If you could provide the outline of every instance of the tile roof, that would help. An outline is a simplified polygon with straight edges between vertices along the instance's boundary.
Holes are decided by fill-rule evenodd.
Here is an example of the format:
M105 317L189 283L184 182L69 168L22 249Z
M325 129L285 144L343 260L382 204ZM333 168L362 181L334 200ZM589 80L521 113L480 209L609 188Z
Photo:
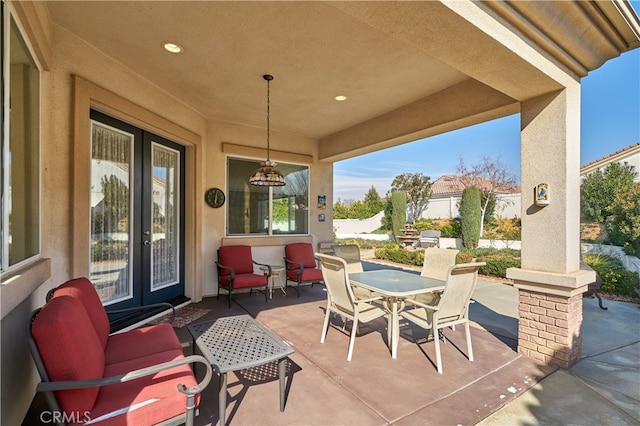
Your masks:
M624 153L629 152L631 155L636 149L640 149L640 142L637 142L627 147L609 154L598 159L590 162L582 166L581 167L581 173L586 169L588 169L597 164L602 163L607 163L606 159L607 160L613 157L619 156Z
M461 195L465 187L465 185L460 176L449 174L445 174L433 182L431 188L433 197L444 196ZM517 185L512 187L506 187L499 190L496 192L507 194L519 193L520 189Z

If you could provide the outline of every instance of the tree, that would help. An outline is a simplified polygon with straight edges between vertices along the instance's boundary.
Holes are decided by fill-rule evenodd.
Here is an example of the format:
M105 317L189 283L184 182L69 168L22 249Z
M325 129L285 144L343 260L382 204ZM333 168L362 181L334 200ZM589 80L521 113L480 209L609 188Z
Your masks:
M495 208L496 197L498 193L511 192L518 182L516 175L509 171L499 158L495 160L490 159L487 155L482 155L480 162L470 167L466 166L462 158L459 159L459 163L456 169L465 188L474 186L479 190L481 199L481 211L479 228L481 237L484 230L484 225L491 217Z
M627 186L626 190L620 191L616 194L612 203L608 210L611 214L607 218L605 222L605 228L611 242L617 245L624 247L625 253L632 256L636 256L640 255L640 181Z
M596 170L585 177L581 185L581 208L582 216L588 220L600 223L604 223L607 218L611 213L611 209L616 195L627 190L632 185L637 174L634 167L626 163L612 163L603 170Z
M405 173L395 177L391 185L391 191L400 191L405 193L407 201L409 205L409 211L412 223L421 216L427 205L432 193L430 177L419 173Z
M336 219L348 219L349 217L349 210L348 206L339 199L334 203L333 210L333 218Z
M464 189L460 205L461 226L462 234L462 246L468 249L473 249L477 248L481 229L481 199L479 190L475 186L471 186Z
M394 228L393 227L393 203L391 193L388 193L386 199L384 209L384 215L381 221L382 228L393 232Z
M403 230L406 223L406 213L407 199L406 195L404 191L392 191L390 196L392 207L392 226L393 234L397 236L402 234L402 230Z
M370 214L369 217L371 217L378 213L384 209L385 203L373 185L371 187L365 196L364 200L364 204L365 204Z

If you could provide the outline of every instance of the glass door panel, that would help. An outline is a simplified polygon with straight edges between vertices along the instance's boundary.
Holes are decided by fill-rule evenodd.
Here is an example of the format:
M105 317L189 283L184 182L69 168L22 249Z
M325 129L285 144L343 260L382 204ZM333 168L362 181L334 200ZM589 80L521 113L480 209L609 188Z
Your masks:
M132 278L129 266L131 262L131 235L130 222L132 207L130 192L133 172L131 159L132 159L134 135L92 120L91 161L91 230L90 253L90 279L96 287L103 303L108 304L124 300L133 297Z
M151 292L160 289L179 283L179 247L180 212L178 208L180 197L179 191L180 185L180 152L155 143L152 143L152 168L153 172L152 185L152 252L151 257L152 269Z

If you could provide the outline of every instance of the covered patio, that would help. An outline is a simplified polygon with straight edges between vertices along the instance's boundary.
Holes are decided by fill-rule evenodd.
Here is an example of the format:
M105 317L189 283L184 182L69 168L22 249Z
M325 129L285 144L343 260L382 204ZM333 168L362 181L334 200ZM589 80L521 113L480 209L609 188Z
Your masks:
M579 269L579 223L580 79L610 59L640 46L640 21L627 1L506 2L438 1L396 2L76 2L3 1L3 7L5 39L3 64L13 66L5 71L3 140L4 170L29 171L3 180L2 284L0 290L2 341L2 424L18 424L27 412L37 380L27 347L26 325L31 311L43 304L46 292L68 279L91 275L93 195L100 183L92 183L92 155L92 114L100 114L164 139L182 155L180 252L181 296L195 303L211 303L217 291L216 250L226 244L249 244L264 262L280 264L285 243L308 241L316 247L332 239L333 162L513 114L521 114L522 268L508 272L525 298L561 304L567 325L559 342L552 334L545 354L530 343L528 334L519 332L516 343L506 344L490 334L476 333L481 357L473 365L455 354L444 356L452 376L468 374L479 379L508 365L520 365L532 378L546 375L534 362L569 367L581 359L582 294L594 275ZM361 405L365 423L397 422L423 409L419 402L389 406L366 385L376 373L342 370L342 347L333 331L324 347L318 347L311 319L324 302L317 288L282 312L277 302L245 308L283 336L302 345L292 359L309 385L306 401L323 402L313 398L314 378L345 377L327 382L326 395L341 394L343 398L329 399L339 406ZM285 233L266 225L268 208L254 200L245 207L242 203L256 193L249 186L233 187L232 178L249 174L233 165L267 159L263 74L274 74L271 103L271 160L307 171L306 204L296 211L296 224ZM152 272L150 229L143 229L143 209L152 209L149 201L118 224L130 224L126 259L146 280ZM413 387L412 395L435 378L405 375L425 360L421 350L416 360L403 354L420 350L404 342L395 366L407 362L406 370L380 366L380 376L391 370L376 391ZM367 356L385 360L379 333L371 332L357 341L353 365L376 366ZM203 198L209 188L219 188L227 197L227 203L212 209ZM533 188L542 183L549 185L551 203L542 207L535 204ZM292 403L284 414L294 423L309 413ZM131 196L150 196L158 186L136 187L132 178ZM25 112L23 133L8 126L19 110ZM466 382L442 383L442 393L467 390ZM182 55L172 56L161 47L168 42L182 44ZM221 316L230 312L213 302L210 315ZM340 383L368 387L363 395ZM428 404L448 404L435 394ZM235 422L244 423L243 412L237 411ZM144 286L145 279L130 280L133 285ZM321 414L334 414L329 403ZM17 155L29 161L22 169ZM33 221L23 221L22 213L29 213ZM136 169L127 164L117 171ZM486 385L499 389L503 382Z
M470 363L466 357L463 327L444 331L450 341L442 345L445 374L438 374L435 367L433 342L414 343L425 337L425 330L403 323L398 358L393 360L386 345L386 321L382 319L361 327L351 363L346 361L350 322L343 333L339 320L334 320L325 343L320 345L320 333L326 305L326 294L323 286L306 287L299 300L294 292L284 295L278 290L267 304L261 295L242 295L235 298L232 308L228 308L225 298L207 298L188 307L209 310L206 315L194 320L194 324L223 316L249 314L290 344L295 351L288 361L285 411L280 413L278 406L278 376L276 362L229 375L226 419L228 424L246 425L261 424L296 425L407 425L424 424L445 425L502 424L635 424L640 420L637 387L640 371L636 353L640 337L634 331L640 318L640 310L632 303L606 301L609 311L600 310L596 299L584 299L585 327L583 360L570 370L547 366L517 353L517 290L506 284L481 279L471 304L472 333L475 361ZM218 421L218 380L214 379L203 394L197 425L215 425ZM25 424L35 424L46 407L38 396L29 410ZM176 329L187 354L191 353L191 337L184 326ZM365 270L394 267L365 262Z

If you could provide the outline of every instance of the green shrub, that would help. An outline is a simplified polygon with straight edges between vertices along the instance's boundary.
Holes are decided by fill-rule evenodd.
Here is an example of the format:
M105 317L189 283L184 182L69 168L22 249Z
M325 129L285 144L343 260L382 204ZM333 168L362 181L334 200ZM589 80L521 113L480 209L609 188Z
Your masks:
M596 271L602 280L601 291L614 294L626 296L637 296L636 290L640 290L640 280L638 273L626 270L619 259L604 255L592 255L584 254L583 261Z
M474 255L471 251L463 249L457 254L456 259L456 264L467 263L472 263L474 259Z
M609 209L611 214L606 218L605 227L609 238L615 245L622 246L627 255L636 256L640 256L640 182L638 182L615 194L613 202Z
M461 237L461 222L458 220L454 220L445 224L440 227L441 237L448 238L457 238Z
M522 265L519 258L507 256L499 256L493 255L491 256L480 256L475 259L479 262L486 262L486 265L480 268L479 273L485 275L506 278L506 272L508 268L518 268Z
M464 248L473 249L477 247L480 236L481 214L481 201L479 191L477 187L472 186L464 189L462 195L460 206L461 227L462 235L462 242Z
M434 226L431 220L429 219L420 219L415 222L413 227L419 232L427 230L433 230Z
M402 264L422 266L424 260L424 250L408 250L401 248L396 244L392 244L385 247L376 249L374 252L376 258L383 259Z
M402 231L406 222L406 213L407 197L405 192L399 191L395 191L391 193L392 209L392 219L393 233L396 237L402 235Z
M511 249L507 248L503 249L500 249L488 247L484 247L482 248L477 248L471 251L475 257L501 256L515 257L520 258L520 250L516 249Z

